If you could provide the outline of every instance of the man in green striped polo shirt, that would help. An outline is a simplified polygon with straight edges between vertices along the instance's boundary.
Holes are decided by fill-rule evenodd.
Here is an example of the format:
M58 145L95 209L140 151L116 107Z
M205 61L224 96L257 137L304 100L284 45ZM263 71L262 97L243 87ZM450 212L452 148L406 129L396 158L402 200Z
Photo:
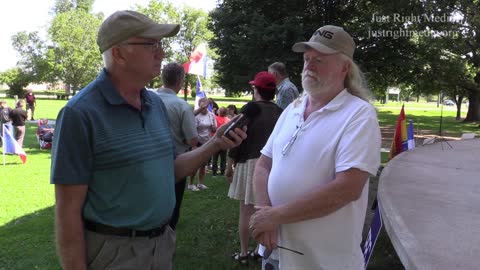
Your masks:
M97 41L105 66L96 79L74 96L58 114L52 151L51 183L55 184L56 208L56 233L57 249L63 269L171 269L175 242L175 234L168 225L175 203L174 184L176 179L184 178L206 162L215 152L238 145L247 135L239 128L232 133L233 141L221 135L222 130L204 146L188 153L176 156L167 113L164 105L156 93L146 90L144 86L159 73L164 54L161 42L162 38L173 36L179 31L179 25L159 24L142 14L132 11L118 11L106 19L99 29Z

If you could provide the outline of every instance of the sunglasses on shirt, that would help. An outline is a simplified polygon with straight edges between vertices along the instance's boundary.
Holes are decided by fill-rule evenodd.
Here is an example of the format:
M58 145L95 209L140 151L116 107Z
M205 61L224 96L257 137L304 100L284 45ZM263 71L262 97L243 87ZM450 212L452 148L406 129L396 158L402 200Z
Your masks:
M304 253L288 248L278 245L277 244L277 248L278 248L290 251L300 255L304 255ZM267 249L266 248L263 254L263 258L265 259L268 259L270 256L273 250Z

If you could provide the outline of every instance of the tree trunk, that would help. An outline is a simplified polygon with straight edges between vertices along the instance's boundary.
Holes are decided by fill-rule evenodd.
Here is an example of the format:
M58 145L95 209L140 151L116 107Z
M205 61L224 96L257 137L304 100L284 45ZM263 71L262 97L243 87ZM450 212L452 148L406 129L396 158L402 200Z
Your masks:
M468 97L469 103L467 115L464 121L465 122L476 122L480 121L480 92L476 91L475 92L471 92Z
M456 120L460 120L461 118L461 103L459 106L457 103L457 107Z
M460 120L461 118L461 108L463 100L463 95L458 95L458 97L455 101L457 109L456 118L456 120Z
M71 84L67 84L66 91L65 91L67 96L70 95L71 91Z

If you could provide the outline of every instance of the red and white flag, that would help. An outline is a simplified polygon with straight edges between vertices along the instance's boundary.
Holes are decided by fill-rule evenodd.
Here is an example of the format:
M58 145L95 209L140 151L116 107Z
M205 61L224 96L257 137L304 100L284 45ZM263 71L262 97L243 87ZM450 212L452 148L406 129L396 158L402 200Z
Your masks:
M207 44L203 43L199 45L198 45L192 53L190 57L189 58L190 61L184 64L183 65L185 72L189 74L193 74L201 76L206 77L207 54L207 52L206 45Z
M14 138L13 133L12 135L8 127L4 124L3 126L2 124L2 137L3 151L3 155L8 154L6 153L14 154L18 155L22 161L22 163L26 163L26 153Z

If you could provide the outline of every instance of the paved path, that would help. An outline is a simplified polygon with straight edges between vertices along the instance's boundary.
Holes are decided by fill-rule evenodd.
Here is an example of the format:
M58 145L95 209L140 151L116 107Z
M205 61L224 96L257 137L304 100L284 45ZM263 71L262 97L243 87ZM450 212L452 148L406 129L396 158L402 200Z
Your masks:
M436 107L406 107L405 110L408 111L414 110L419 111L419 110L424 111L439 111L443 108L439 107L438 108ZM380 110L399 110L402 108L397 106L396 107L380 106L376 107L374 107ZM454 106L444 106L443 109L445 111L456 111L458 107ZM461 108L462 113L463 112L467 112L468 108L469 107L463 106Z
M449 141L451 148L444 142L438 142L434 144L420 147L402 153L389 162L381 173L378 191L379 204L386 230L399 257L406 269L430 269L447 270L456 269L475 270L479 268L480 242L480 139L472 140Z

